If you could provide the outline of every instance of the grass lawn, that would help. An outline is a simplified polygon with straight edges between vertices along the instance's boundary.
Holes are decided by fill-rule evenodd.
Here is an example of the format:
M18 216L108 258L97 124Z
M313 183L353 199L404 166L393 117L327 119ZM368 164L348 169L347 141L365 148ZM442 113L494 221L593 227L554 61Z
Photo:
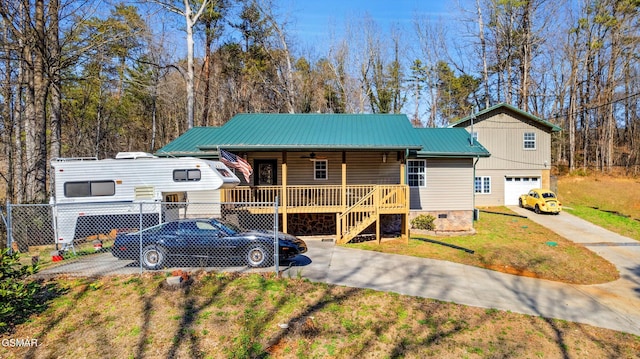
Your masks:
M388 240L379 245L374 242L366 242L347 245L356 248L438 259L472 265L509 273L577 284L592 284L608 282L618 278L618 273L614 266L586 248L567 240L527 219L483 213L474 225L477 232L475 235L455 236L450 237L414 235L407 245L399 240ZM558 194L567 212L610 230L640 241L640 179L617 177L602 175L592 176L563 176L558 179ZM429 242L422 241L423 238L434 240L473 250L474 254ZM488 210L514 214L506 208L492 208Z
M96 278L59 278L50 284L48 305L41 313L28 318L11 333L0 334L0 339L35 338L39 346L27 348L0 346L0 358L323 358L488 358L637 358L640 351L640 337L585 325L489 309L477 308L383 292L313 283L295 278L274 278L270 275L211 274L195 273L191 284L184 289L170 290L163 286L164 275L151 273L141 276L119 276Z
M59 277L43 283L42 308L37 314L23 317L16 316L8 332L0 333L0 358L332 358L505 358L640 358L640 337L587 325L496 310L470 307L423 298L311 282L296 278L274 278L272 274L193 273L185 288L172 290L163 285L166 274L148 273L143 275L91 278ZM476 226L477 234L467 236L412 238L408 245L396 240L387 240L380 245L364 242L347 246L453 261L516 274L580 284L609 282L619 276L614 267L595 254L524 218L483 212ZM632 181L612 190L611 183L598 190L580 179L559 180L560 199L580 217L587 217L590 210L596 213L594 221L606 218L610 213L588 208L594 206L640 218L640 207L635 211L640 192L640 183ZM12 347L10 339L37 339L38 347ZM617 231L633 228L629 221L617 215L612 227ZM443 245L427 242L423 238L431 239L474 250L473 254ZM598 191L608 195L607 200L592 194ZM624 192L634 200L625 202ZM506 208L493 209L508 212Z
M482 212L479 221L475 222L476 234L470 235L445 237L439 236L414 235L407 245L400 240L385 240L379 245L374 241L346 245L349 247L444 260L482 267L508 273L576 284L592 284L613 281L620 276L614 266L593 252L564 238L526 218ZM473 254L446 246L423 241L420 238L427 238L475 251ZM515 214L506 208L492 208L491 210L511 214Z
M601 175L588 177L576 176L563 176L558 181L558 194L566 211L607 229L640 241L640 179L614 177Z

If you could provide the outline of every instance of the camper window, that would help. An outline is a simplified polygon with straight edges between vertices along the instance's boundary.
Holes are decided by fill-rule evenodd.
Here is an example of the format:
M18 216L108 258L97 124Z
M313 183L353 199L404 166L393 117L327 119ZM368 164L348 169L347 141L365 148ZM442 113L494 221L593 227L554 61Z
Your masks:
M115 181L85 181L83 182L66 182L64 185L64 192L66 197L80 197L103 196L111 196L115 195Z
M199 169L182 169L180 170L174 170L173 173L173 177L174 181L200 181L201 177L201 173Z
M232 174L226 170L224 169L217 168L217 171L224 177L232 177Z

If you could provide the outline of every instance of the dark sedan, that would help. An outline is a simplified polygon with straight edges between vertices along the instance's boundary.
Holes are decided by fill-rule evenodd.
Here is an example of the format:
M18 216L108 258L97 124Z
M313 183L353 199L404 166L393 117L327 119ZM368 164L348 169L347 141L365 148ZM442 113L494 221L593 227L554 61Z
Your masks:
M171 221L133 233L118 233L111 253L119 259L140 260L143 267L149 269L161 269L170 261L197 259L209 262L228 260L240 260L252 267L262 267L272 265L274 257L274 238L272 232L264 231L245 231L230 223L217 219L187 219ZM279 232L278 237L279 256L280 260L287 260L307 251L307 247L304 241L294 236ZM142 250L139 249L142 241Z

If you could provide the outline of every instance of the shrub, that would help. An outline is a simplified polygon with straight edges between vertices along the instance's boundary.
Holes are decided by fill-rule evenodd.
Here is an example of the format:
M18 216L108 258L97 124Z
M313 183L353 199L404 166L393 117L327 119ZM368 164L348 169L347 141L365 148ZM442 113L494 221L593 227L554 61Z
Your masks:
M418 215L418 216L411 220L412 229L413 228L424 230L434 230L435 226L434 221L435 221L435 217L431 215Z
M28 277L37 272L38 268L37 264L28 265L24 265L19 262L19 253L12 253L7 249L0 249L0 333L7 331L15 324L36 311L39 306L37 295L41 288L40 283L29 280Z

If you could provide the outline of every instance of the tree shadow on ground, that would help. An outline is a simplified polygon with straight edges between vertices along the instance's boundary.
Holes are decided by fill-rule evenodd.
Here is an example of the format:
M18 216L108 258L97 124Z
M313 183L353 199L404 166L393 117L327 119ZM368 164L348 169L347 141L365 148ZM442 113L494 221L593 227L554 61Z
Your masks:
M45 311L49 306L50 302L56 298L69 292L67 288L62 288L55 282L47 282L43 279L38 279L25 284L35 292L32 296L17 298L12 302L13 310L7 316L2 318L4 325L0 325L0 335L12 333L18 325L22 324L29 320L31 316L39 314Z
M628 278L634 283L635 287L634 289L633 287L634 292L640 297L640 265L627 269L633 274L633 278Z

